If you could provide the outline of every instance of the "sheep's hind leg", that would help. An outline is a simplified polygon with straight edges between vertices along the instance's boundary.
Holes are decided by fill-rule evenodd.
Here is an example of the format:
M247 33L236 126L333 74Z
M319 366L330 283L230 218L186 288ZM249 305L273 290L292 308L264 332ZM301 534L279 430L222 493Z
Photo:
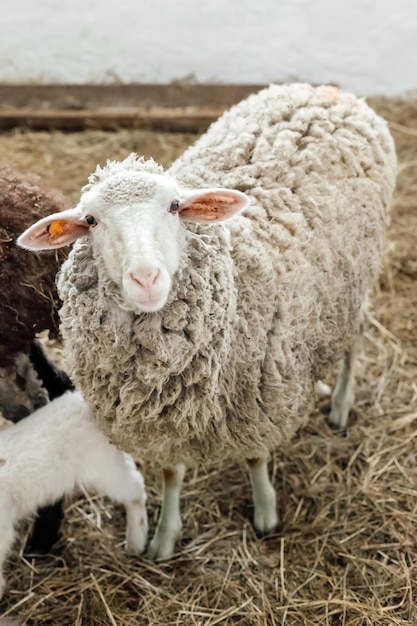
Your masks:
M354 403L354 362L360 343L363 331L362 324L359 333L356 337L350 350L345 351L343 359L340 366L336 386L332 395L331 402L331 408L329 418L330 424L339 429L346 428L349 413Z
M185 471L185 466L180 464L172 468L167 468L163 469L163 499L159 518L156 530L148 549L148 556L153 559L159 561L168 559L173 555L175 548L175 542L179 537L181 532L182 526L179 503L180 492Z
M254 525L257 530L263 533L269 532L275 529L278 524L278 519L276 499L276 492L270 481L268 473L267 463L266 459L260 458L255 459L247 459L252 490L254 510Z
M331 399L331 408L329 416L329 422L338 429L342 429L346 428L349 413L354 401L354 395L353 386L354 384L352 366L352 355L350 351L345 351L339 372L336 386Z

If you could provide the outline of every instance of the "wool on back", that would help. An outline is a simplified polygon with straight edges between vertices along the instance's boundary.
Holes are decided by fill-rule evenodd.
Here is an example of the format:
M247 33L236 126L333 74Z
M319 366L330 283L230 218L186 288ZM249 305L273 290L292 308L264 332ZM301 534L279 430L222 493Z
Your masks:
M168 173L187 187L230 187L245 192L253 201L245 213L224 224L213 226L187 225L187 246L167 304L160 312L136 315L119 307L120 297L87 239L77 242L59 277L62 329L67 349L68 365L106 434L125 450L138 449L154 461L196 463L230 458L261 457L293 435L311 409L314 382L325 375L351 344L362 320L364 303L378 275L390 202L395 182L395 150L386 124L361 100L335 90L301 85L271 86L228 110L206 133L171 166Z

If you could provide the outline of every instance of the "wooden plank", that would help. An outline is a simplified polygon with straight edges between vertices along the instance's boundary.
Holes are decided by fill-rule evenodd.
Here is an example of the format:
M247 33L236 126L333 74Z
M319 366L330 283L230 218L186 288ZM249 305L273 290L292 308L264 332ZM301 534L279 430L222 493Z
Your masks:
M145 109L122 107L113 107L91 110L29 109L19 109L9 108L5 110L0 109L0 130L4 131L17 127L26 127L33 130L53 130L76 131L95 128L96 129L114 130L118 128L138 128L170 132L190 132L197 133L202 132L215 120L219 117L226 107L219 106L215 108L211 107L159 108L154 107Z
M70 85L14 85L0 84L0 104L18 107L73 109L92 109L104 107L120 106L144 108L149 107L228 106L243 99L252 93L261 89L264 85L195 84L180 81L164 85L154 84Z
M123 85L0 85L0 130L8 130L17 126L22 126L37 130L48 130L55 129L74 131L89 128L111 129L127 127L178 132L202 132L227 108L263 87L263 85L238 85L194 84L177 82L167 85L137 84Z

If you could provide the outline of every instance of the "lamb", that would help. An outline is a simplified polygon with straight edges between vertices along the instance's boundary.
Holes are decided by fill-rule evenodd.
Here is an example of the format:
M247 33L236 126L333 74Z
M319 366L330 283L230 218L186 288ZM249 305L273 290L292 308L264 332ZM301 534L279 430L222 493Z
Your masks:
M37 255L29 256L15 245L16 236L34 220L42 218L51 212L66 209L70 204L59 192L50 188L37 176L21 174L5 167L0 167L0 344L0 410L4 417L15 422L25 417L48 401L70 389L72 384L65 372L56 367L35 341L36 333L48 329L52 338L58 335L58 297L54 278L61 263L66 256L64 250L41 256ZM26 549L31 554L48 552L57 539L62 513L61 503L57 502L40 511Z
M126 548L137 555L144 550L147 535L146 496L143 478L131 457L113 446L97 428L91 418L90 412L80 392L69 391L33 413L25 419L0 431L0 599L4 591L5 581L2 573L4 560L14 540L14 526L17 521L33 513L36 507L43 506L73 492L76 487L94 490L126 506Z
M369 294L378 274L396 173L395 148L386 124L364 101L333 87L292 84L268 87L231 108L165 172L161 166L132 154L121 162L111 162L91 175L77 207L39 221L22 234L17 243L30 250L52 249L76 242L58 277L58 288L63 304L60 312L68 369L82 389L95 417L110 438L127 451L140 446L143 454L163 466L164 492L159 521L149 548L149 555L158 560L171 557L182 526L178 500L186 464L247 459L252 489L255 527L262 532L272 531L278 524L275 492L267 473L269 452L285 444L305 420L313 406L315 385L342 359L342 367L332 400L331 421L344 427L353 397L352 365Z

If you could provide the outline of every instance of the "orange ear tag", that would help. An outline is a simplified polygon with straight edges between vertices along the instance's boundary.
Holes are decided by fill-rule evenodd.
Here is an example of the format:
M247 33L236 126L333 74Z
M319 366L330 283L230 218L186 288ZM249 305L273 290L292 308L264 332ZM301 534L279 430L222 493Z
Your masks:
M65 233L66 220L62 219L58 219L56 220L55 220L49 225L48 232L51 237L58 237Z

